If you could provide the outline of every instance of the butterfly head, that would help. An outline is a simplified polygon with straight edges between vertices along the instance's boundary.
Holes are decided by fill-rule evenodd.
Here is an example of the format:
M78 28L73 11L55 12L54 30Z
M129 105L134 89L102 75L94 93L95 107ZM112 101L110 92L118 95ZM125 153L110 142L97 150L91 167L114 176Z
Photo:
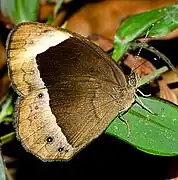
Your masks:
M130 75L128 77L128 84L130 88L135 89L139 86L140 77L139 74L132 71Z

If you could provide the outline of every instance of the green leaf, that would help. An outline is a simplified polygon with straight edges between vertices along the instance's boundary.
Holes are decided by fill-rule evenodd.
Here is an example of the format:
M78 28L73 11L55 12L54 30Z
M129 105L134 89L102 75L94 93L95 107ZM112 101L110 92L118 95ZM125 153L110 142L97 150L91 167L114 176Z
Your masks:
M130 42L141 37L145 35L149 37L152 36L161 36L166 34L172 31L178 27L178 5L172 5L174 6L169 6L162 8L157 9L142 13L133 16L124 21L119 28L116 33L116 35L114 41L114 49L113 54L112 56L115 61L119 60L124 54L126 52ZM153 27L151 26L154 25Z
M7 99L5 96L4 101L3 99L1 103L0 101L0 109L1 107L0 116L0 122L1 124L4 120L5 122L6 117L10 115L12 115L13 111L13 107L12 103L14 95L14 93L12 93L12 94L7 97ZM12 122L12 117L11 120Z
M39 1L37 0L6 0L2 0L0 1L1 5L1 12L2 12L4 16L9 17L12 22L16 24L17 23L28 21L37 21L39 9Z
M128 138L128 128L124 122L117 117L110 125L106 130L105 133L113 136L119 139L121 139L141 150L151 154L157 155L168 156L178 155L178 107L164 100L159 99L147 98L140 97L143 103L157 115L153 115L139 105L135 103L128 112L120 118L127 120L131 131Z
M11 132L5 135L0 137L0 141L2 145L3 145L12 141L15 139L15 132Z
M163 36L169 33L175 29L178 28L178 5L173 5L175 6L164 7L166 8L160 9L165 12L165 14L163 18L156 22L154 26L149 33L149 37L158 37Z

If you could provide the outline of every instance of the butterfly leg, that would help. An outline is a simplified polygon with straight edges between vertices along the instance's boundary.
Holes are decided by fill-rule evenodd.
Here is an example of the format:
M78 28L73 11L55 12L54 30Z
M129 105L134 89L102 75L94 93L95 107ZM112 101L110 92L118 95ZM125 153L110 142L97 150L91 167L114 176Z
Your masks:
M156 113L155 113L146 106L141 100L135 92L136 100L136 102L139 104L145 109L149 112L154 115L156 115Z
M123 118L123 115L127 112L123 112L118 115L118 116L120 120L124 122L127 127L128 133L127 134L128 139L130 136L131 129L129 123L127 119Z

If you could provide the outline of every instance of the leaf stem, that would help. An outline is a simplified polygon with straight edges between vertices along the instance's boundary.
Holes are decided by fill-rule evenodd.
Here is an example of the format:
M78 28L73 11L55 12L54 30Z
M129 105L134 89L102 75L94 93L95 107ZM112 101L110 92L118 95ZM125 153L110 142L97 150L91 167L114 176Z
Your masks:
M150 81L155 79L165 72L168 71L168 67L166 66L161 67L163 68L158 69L147 75L140 79L142 80L139 82L138 88L139 87L150 82Z

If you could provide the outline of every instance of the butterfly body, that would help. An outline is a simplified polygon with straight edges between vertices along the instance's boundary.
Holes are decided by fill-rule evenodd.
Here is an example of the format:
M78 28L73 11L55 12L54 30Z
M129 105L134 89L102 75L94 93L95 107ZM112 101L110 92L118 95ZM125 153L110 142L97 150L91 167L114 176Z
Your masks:
M103 50L89 41L85 38L77 34L43 24L37 23L20 23L11 33L8 40L7 47L8 64L10 77L14 88L18 93L20 97L16 106L16 111L15 115L17 135L26 149L43 160L51 161L54 160L68 160L90 142L101 134L119 113L127 110L134 101L135 88L129 85L123 73L117 65Z

